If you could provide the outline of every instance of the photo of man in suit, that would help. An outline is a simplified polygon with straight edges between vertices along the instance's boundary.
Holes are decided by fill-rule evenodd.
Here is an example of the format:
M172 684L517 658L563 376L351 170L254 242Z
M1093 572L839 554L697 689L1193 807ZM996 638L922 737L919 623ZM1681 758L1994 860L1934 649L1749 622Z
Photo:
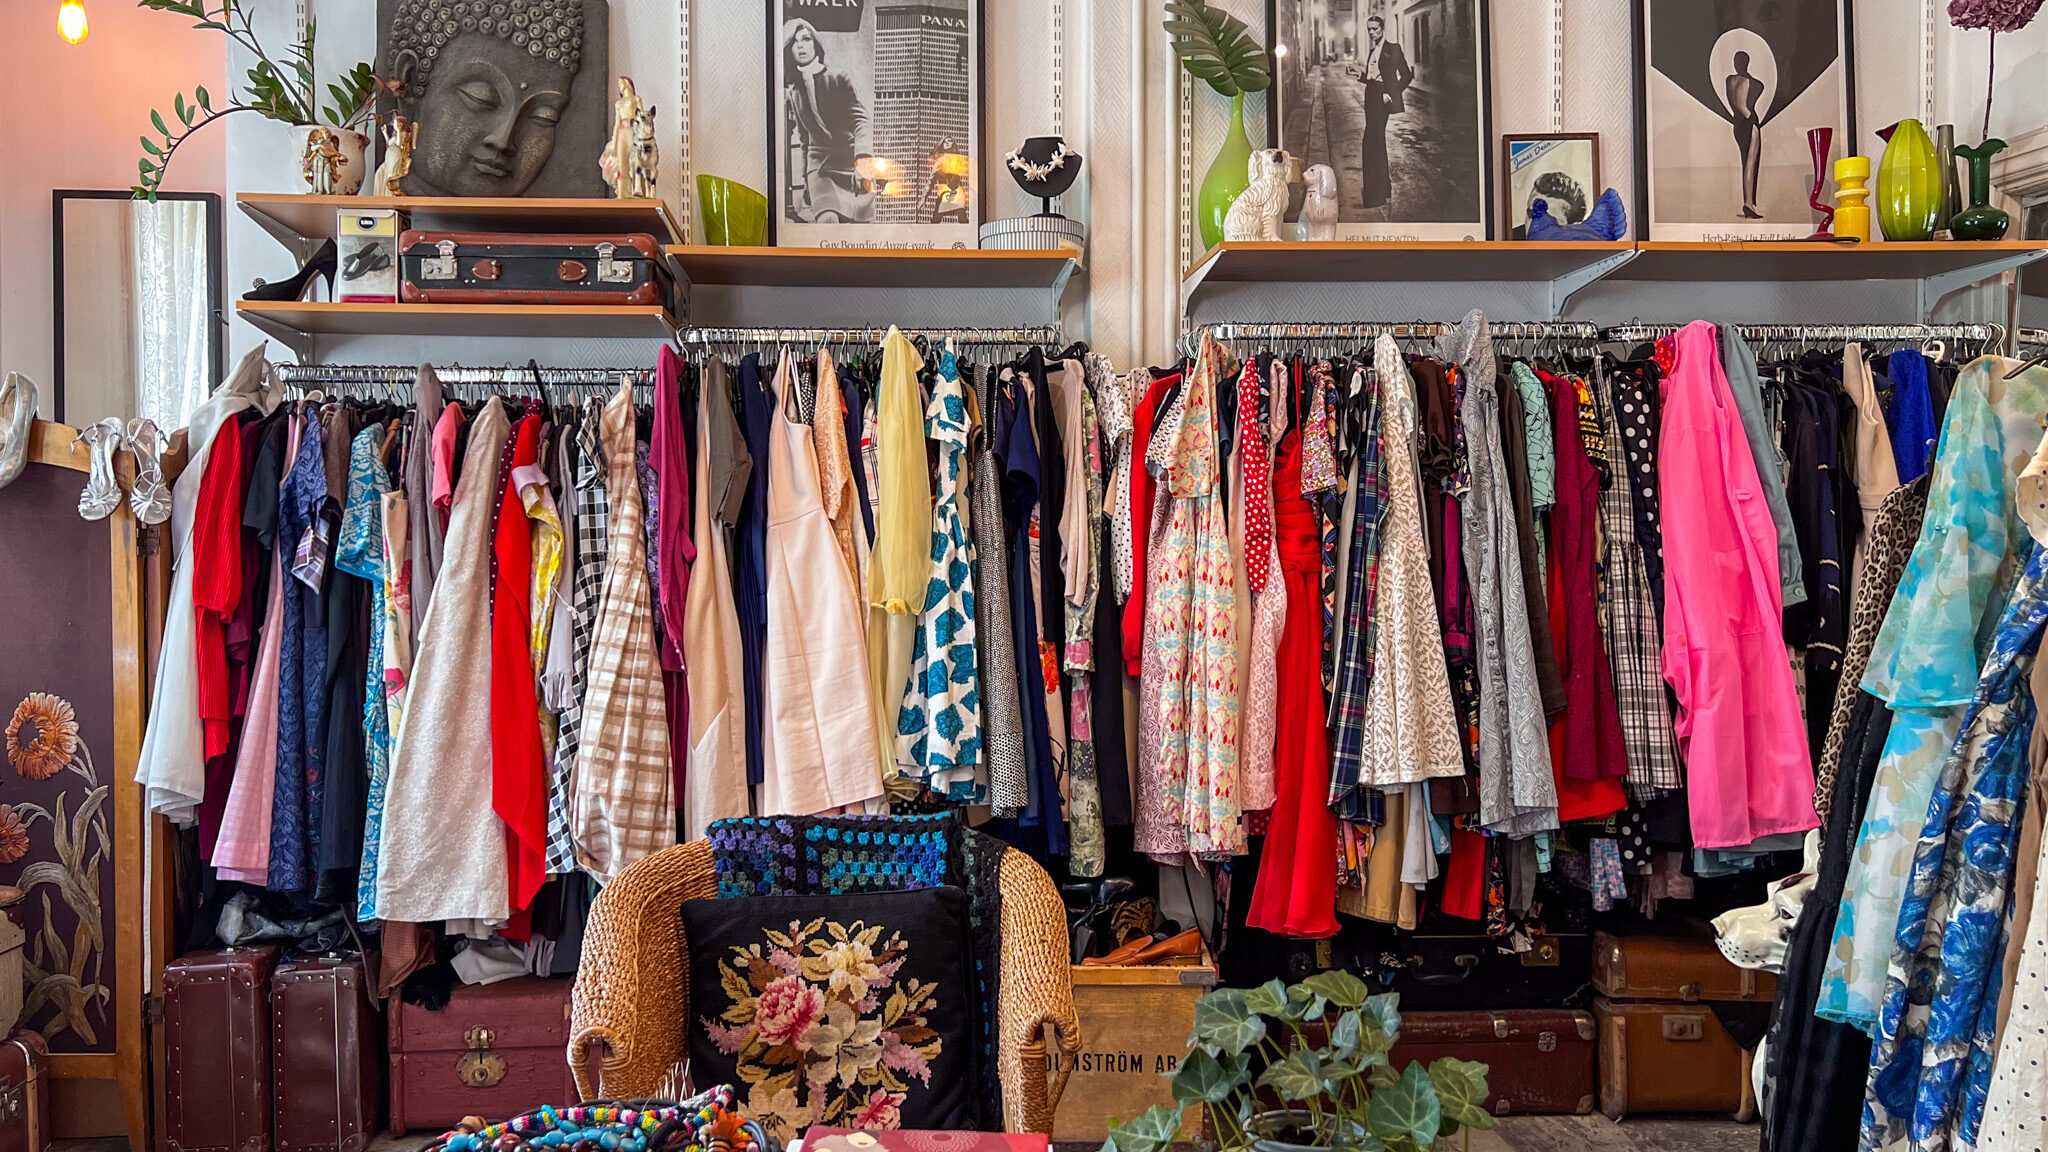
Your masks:
M1388 117L1406 110L1404 96L1414 74L1400 45L1386 39L1384 18L1375 14L1366 21L1367 41L1362 64L1347 66L1345 73L1364 85L1363 103L1365 119L1361 147L1363 175L1362 207L1372 208L1387 204L1393 195L1387 148Z

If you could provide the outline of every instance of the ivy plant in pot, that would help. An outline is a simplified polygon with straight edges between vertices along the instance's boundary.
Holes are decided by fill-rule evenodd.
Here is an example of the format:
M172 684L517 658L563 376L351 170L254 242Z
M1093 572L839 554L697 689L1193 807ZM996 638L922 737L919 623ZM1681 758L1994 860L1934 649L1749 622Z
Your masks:
M267 51L253 29L250 10L255 0L138 0L139 7L192 18L197 28L220 32L254 56L257 63L248 70L246 89L218 109L205 86L174 95L171 120L160 109L150 112L155 135L142 135L138 182L131 189L136 197L155 200L176 150L196 133L216 121L241 112L253 112L290 126L299 191L352 195L359 191L366 172L366 137L357 129L372 117L377 80L367 62L359 62L325 87L330 103L321 104L314 66L315 22L308 19L303 36L288 47L281 62Z
M1346 1152L1419 1152L1463 1131L1493 1128L1493 1117L1485 1110L1488 1065L1450 1057L1396 1071L1389 1060L1401 1023L1396 993L1372 995L1364 981L1345 971L1325 971L1291 986L1276 979L1252 989L1217 989L1196 1002L1191 1052L1170 1076L1176 1106L1156 1106L1133 1120L1114 1124L1101 1152L1170 1152L1189 1107L1201 1109L1222 1152L1297 1152L1309 1148Z

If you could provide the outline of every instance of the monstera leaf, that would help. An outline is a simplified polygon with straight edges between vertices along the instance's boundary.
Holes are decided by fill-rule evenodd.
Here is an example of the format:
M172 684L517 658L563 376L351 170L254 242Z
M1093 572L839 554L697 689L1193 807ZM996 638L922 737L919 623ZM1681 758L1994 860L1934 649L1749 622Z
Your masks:
M1229 97L1265 90L1271 83L1264 45L1254 38L1245 22L1204 0L1169 0L1166 6L1169 17L1162 26L1173 38L1173 49L1191 74L1209 84L1218 94Z

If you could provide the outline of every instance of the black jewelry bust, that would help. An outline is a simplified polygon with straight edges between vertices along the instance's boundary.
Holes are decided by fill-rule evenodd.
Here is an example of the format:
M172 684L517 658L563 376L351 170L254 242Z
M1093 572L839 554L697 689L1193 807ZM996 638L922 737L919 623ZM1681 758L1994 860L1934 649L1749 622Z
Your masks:
M1028 194L1041 199L1043 207L1040 216L1060 216L1053 209L1051 201L1069 190L1078 178L1083 161L1081 154L1067 146L1061 136L1031 137L1005 158L1013 179Z

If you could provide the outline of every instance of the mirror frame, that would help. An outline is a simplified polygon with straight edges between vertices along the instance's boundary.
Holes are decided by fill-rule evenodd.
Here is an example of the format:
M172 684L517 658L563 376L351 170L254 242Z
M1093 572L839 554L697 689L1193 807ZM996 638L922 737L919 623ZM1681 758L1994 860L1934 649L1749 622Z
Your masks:
M67 200L135 200L130 190L78 189L53 189L52 193L53 335L53 370L51 419L58 424L65 420L66 371L65 356L65 205ZM197 201L205 204L208 239L208 311L210 318L208 360L211 382L218 383L225 375L227 317L223 313L225 243L223 197L213 192L160 192L158 200Z

